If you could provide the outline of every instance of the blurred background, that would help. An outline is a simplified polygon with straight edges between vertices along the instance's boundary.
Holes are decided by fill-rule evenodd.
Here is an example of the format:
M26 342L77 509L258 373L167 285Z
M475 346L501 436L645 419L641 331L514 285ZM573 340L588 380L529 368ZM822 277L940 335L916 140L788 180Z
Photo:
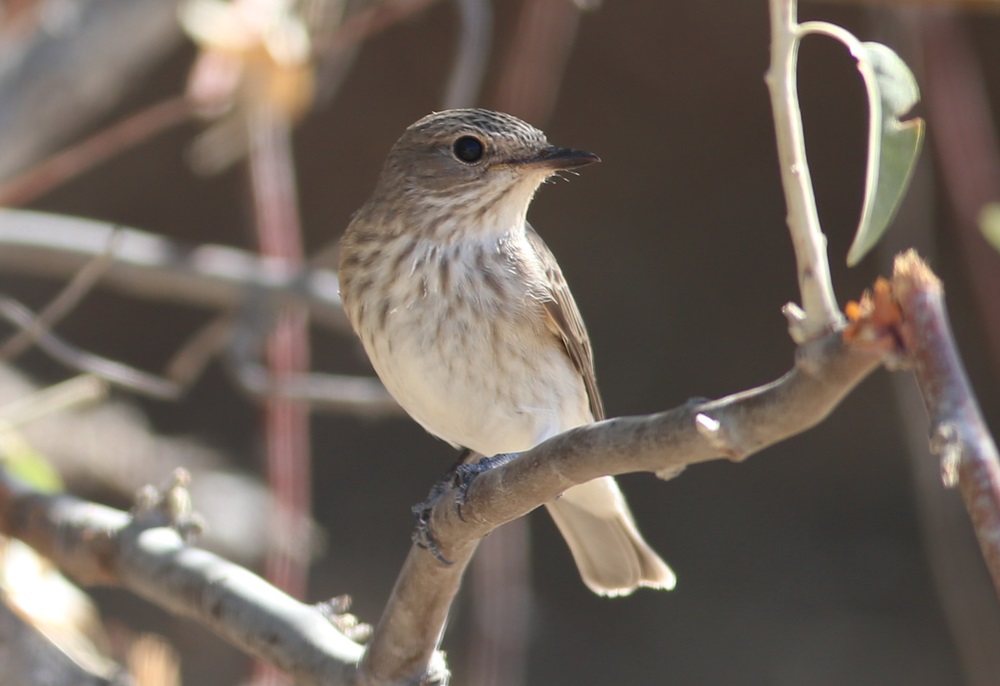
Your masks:
M122 224L190 245L220 244L297 259L296 239L266 239L267 216L301 227L302 253L313 255L336 241L371 189L388 149L406 126L430 111L457 104L505 109L543 128L553 143L596 151L605 162L541 190L528 217L558 257L588 325L609 416L647 413L764 384L790 369L795 351L779 308L798 297L764 75L769 59L768 3L736 0L572 4L569 0L323 2L269 3L189 3L181 22L171 0L6 0L0 20L0 195L8 205ZM938 465L928 452L923 408L909 376L879 371L823 424L738 465L722 461L696 466L666 484L645 473L621 478L641 530L678 572L678 589L608 601L586 591L550 519L540 515L497 535L469 575L444 639L456 684L986 685L1000 683L1000 612L957 493L941 487ZM59 467L70 491L124 508L135 485L162 482L178 463L193 469L196 505L216 533L230 530L227 475L240 481L239 498L259 498L275 441L288 430L312 484L293 474L287 497L310 495L319 532L292 543L313 553L307 581L291 553L290 588L312 602L349 592L360 620L375 623L410 544L410 511L456 456L404 416L390 412L313 411L310 424L294 404L261 401L237 387L224 365L214 361L179 400L166 402L115 389L111 405L51 418L28 438ZM799 82L811 168L840 305L858 297L900 249L916 245L944 279L956 334L988 422L1000 429L1000 254L981 233L981 211L1000 196L996 111L1000 113L1000 2L803 2L799 14L842 24L864 40L887 42L905 58L920 80L929 134L910 194L883 244L854 270L844 264L861 203L867 110L855 63L839 44L815 37L803 45ZM58 324L57 335L84 349L157 373L216 312L115 293L97 286ZM180 655L184 685L234 684L268 676L210 633L117 589L92 591L110 633L153 632L164 635ZM307 356L293 314L280 323L299 344L271 346L270 364L347 375L372 373L354 336L315 326ZM108 157L59 181L13 186L41 161L137 114L150 127L132 140L115 128ZM1 290L38 311L67 281L19 272L0 276ZM74 373L33 347L12 364L41 387ZM230 546L208 542L261 572L281 575L282 563L244 540ZM101 429L91 458L73 453L104 412L129 438ZM293 195L271 207L261 200L269 178ZM148 116L149 110L188 92L201 118L182 103ZM246 146L247 121L270 142ZM3 398L30 392L11 378Z

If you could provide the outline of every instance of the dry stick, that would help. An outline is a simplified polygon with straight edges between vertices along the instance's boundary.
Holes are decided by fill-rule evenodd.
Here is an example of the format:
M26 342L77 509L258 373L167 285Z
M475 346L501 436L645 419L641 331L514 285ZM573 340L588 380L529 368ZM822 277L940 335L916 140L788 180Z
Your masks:
M883 354L878 348L846 345L838 332L798 347L795 369L773 383L715 401L689 405L655 415L612 419L563 433L530 450L514 461L479 475L468 488L460 520L456 509L457 489L445 492L431 509L430 529L449 565L443 564L427 551L413 545L362 662L356 683L362 685L418 683L433 655L464 570L480 539L498 526L522 516L571 487L603 475L647 471L672 476L688 465L724 457L739 461L768 446L818 424L864 378L880 364Z
M185 97L180 96L155 104L112 125L81 142L54 155L18 177L0 186L0 206L14 207L26 204L79 174L149 138L189 119L193 113L192 105Z
M151 397L172 400L179 397L183 389L168 380L119 362L93 354L75 347L63 341L45 329L35 329L32 334L39 349L66 366L77 371L92 374L113 383ZM39 318L30 310L13 298L0 295L0 317L25 331L31 330Z
M950 329L940 281L912 251L896 259L893 290L903 316L900 333L911 360L931 422L931 450L942 460L942 474L947 486L958 484L996 590L1000 597L1000 462L996 446L983 419L960 358Z
M0 347L0 361L9 363L33 344L41 333L52 329L58 321L68 314L93 287L107 270L113 261L115 248L121 235L115 231L109 238L105 252L83 267L64 288L35 318L30 326L21 330Z
M290 672L301 686L326 686L346 683L363 648L344 636L317 607L301 604L252 573L209 552L188 545L169 521L159 521L148 508L134 515L60 494L41 494L14 480L0 467L0 531L25 542L57 564L59 568L83 584L120 586L171 612L195 620L242 650L266 659Z

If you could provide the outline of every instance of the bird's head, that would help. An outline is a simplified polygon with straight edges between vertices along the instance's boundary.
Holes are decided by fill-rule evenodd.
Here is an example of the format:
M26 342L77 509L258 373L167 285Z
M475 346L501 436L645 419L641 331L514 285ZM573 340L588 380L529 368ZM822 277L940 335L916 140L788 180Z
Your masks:
M534 193L542 182L551 175L600 161L594 153L550 145L541 131L513 116L484 109L460 109L434 113L412 124L394 145L384 166L374 198L398 211L420 213L430 221L439 222L445 217L459 218L463 223L478 217L481 223L494 226L523 219Z

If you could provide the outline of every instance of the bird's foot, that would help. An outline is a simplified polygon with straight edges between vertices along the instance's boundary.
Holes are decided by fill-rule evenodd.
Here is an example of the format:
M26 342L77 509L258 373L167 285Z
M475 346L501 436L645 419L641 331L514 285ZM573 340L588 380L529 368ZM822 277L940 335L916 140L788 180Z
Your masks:
M446 474L444 478L434 484L425 500L413 506L411 510L417 520L417 524L412 539L417 546L429 551L440 563L447 565L453 564L442 553L431 531L430 520L434 506L444 493L455 487L459 491L456 497L456 509L459 517L463 522L462 506L466 502L468 489L477 476L489 470L507 463L520 455L520 453L507 453L483 458L472 464L458 464Z
M485 457L472 464L461 464L455 468L452 477L452 485L458 488L459 492L456 498L456 509L460 520L466 521L461 510L467 499L468 490L475 478L485 472L508 463L520 455L522 453L504 453L489 457Z
M411 510L417 521L416 527L412 535L412 541L419 547L428 551L440 562L449 567L453 562L444 557L431 531L430 524L430 519L433 507L440 497L449 487L449 477L434 484L427 498L423 501L413 506Z

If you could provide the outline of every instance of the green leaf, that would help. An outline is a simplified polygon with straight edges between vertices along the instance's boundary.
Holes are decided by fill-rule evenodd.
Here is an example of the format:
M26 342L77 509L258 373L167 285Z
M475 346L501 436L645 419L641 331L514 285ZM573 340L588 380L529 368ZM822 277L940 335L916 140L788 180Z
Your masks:
M3 426L0 430L0 451L3 455L4 466L12 475L43 492L56 492L62 490L62 481L59 474L46 458L36 451L15 431Z
M861 216L855 237L847 256L848 266L856 265L879 240L893 218L904 196L918 158L924 134L924 121L919 118L900 120L919 102L919 90L914 76L902 59L887 46L872 41L848 46L853 52L866 85L869 101L869 145L864 197Z

